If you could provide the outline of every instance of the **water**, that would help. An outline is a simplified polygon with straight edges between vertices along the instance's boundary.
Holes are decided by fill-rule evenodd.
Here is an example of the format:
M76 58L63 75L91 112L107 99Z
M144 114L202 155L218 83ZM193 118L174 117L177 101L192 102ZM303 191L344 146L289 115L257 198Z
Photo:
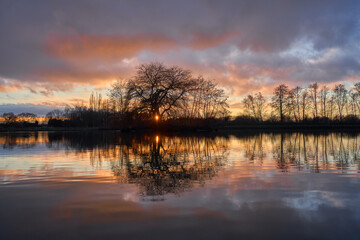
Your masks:
M291 133L190 136L171 136L151 134L141 136L124 135L114 132L80 132L66 133L44 132L0 134L0 239L240 239L360 239L360 141L360 135L343 133L311 134Z

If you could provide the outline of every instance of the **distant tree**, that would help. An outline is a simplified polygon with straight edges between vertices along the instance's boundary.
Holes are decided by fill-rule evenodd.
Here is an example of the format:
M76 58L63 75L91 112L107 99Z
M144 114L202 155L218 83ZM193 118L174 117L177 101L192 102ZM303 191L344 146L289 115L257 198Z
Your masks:
M289 118L290 121L292 118L292 116L294 120L297 121L296 112L296 103L295 92L291 90L289 90L287 95L286 97L285 106L286 112Z
M301 117L301 113L300 108L301 110L301 96L302 88L298 86L294 88L291 91L294 97L294 116L296 121L300 121Z
M360 82L356 83L355 83L353 88L355 96L355 101L356 99L355 103L359 112L360 112Z
M249 117L253 117L255 120L257 117L257 116L256 112L254 96L250 94L245 97L244 97L242 101L244 108L245 112L247 113Z
M340 120L342 120L343 115L343 111L345 106L347 102L347 95L348 91L347 90L343 84L337 84L333 90L334 94L334 101L337 107L339 115Z
M264 97L261 93L262 92L259 92L254 95L250 94L243 98L242 102L246 113L250 116L248 117L252 117L258 121L263 121L263 114L265 109L265 105L266 101Z
M302 121L303 121L307 118L306 111L308 104L308 100L309 96L308 92L306 88L304 88L303 90L302 88L301 97L301 101L302 117Z
M187 109L188 108L192 109L192 112L197 114L192 114L190 115L199 118L207 119L211 118L224 117L228 115L228 108L227 97L223 89L219 88L214 82L209 80L205 80L202 76L200 76L193 80L191 84L192 89L189 89L185 96L180 103L181 105L178 107Z
M53 110L47 113L46 116L47 118L52 119L60 119L64 117L64 112L58 109L54 109L56 110Z
M317 105L318 101L318 90L319 86L317 82L313 83L309 85L310 94L310 98L313 104L314 112L314 116L315 118L318 117Z
M3 113L2 117L4 118L6 124L12 124L16 122L18 117L12 112L6 112L8 113Z
M130 111L130 105L131 97L127 88L127 84L126 83L121 81L116 81L109 90L108 97L109 95L111 107L114 112L118 112L121 116L125 114L126 112Z
M30 113L21 113L17 115L17 116L19 120L20 121L24 121L28 122L35 121L35 120L37 116L36 114Z
M321 109L322 115L323 117L327 117L327 104L329 92L329 88L325 86L323 86L320 91L320 95Z
M285 115L284 114L284 110L286 102L286 97L287 97L289 92L289 88L288 86L284 84L281 84L275 88L274 91L274 95L272 98L272 102L271 104L273 108L277 111L280 117L280 121L283 122L284 120Z
M356 92L352 89L348 92L350 107L351 114L348 113L348 115L351 115L356 117L357 115L357 108L358 100L358 96L357 92Z
M257 117L259 121L263 121L263 116L265 109L266 104L266 100L264 96L263 96L261 92L259 92L255 94L255 105L256 109Z

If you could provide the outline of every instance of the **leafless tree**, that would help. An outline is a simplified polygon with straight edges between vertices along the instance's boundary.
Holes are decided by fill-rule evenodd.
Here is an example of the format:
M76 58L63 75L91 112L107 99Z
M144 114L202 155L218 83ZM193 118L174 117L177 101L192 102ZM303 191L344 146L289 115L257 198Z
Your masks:
M280 84L280 85L276 87L274 91L274 95L272 98L272 102L271 104L273 108L277 111L280 117L280 121L283 122L284 120L285 115L284 112L286 102L286 98L289 92L289 88L288 86L284 84Z
M6 112L8 113L3 113L2 116L7 124L11 124L16 122L18 117L17 116L17 115L12 112Z
M110 104L113 111L118 113L123 116L126 112L130 111L130 105L131 97L127 88L127 84L125 82L121 81L116 81L109 90L108 95L110 99Z
M254 95L250 94L243 98L243 101L242 101L246 112L248 113L249 117L251 116L258 121L263 121L263 114L265 110L265 105L266 101L264 97L261 92L259 92Z
M144 64L138 67L136 75L128 83L128 90L131 97L136 103L136 111L148 114L153 116L157 115L161 117L167 116L168 113L175 107L179 106L180 102L184 99L186 94L189 90L193 89L195 85L190 72L181 68L176 66L172 67L167 67L160 63L151 63L149 64Z
M264 96L263 96L261 92L259 92L255 94L255 104L257 116L259 121L263 121L263 116L265 109L266 104L266 100Z
M53 110L47 113L46 116L47 118L52 119L59 119L64 117L64 112L58 109L54 109L56 110Z
M353 88L355 96L356 101L355 102L358 110L360 113L360 82L357 83L356 82Z
M340 120L342 120L343 114L343 110L347 102L347 95L348 91L347 90L343 84L337 84L333 90L334 94L334 100L338 110Z
M301 96L301 101L302 117L303 122L307 117L306 112L308 104L309 95L307 89L305 88L306 89L302 89Z
M294 98L294 116L296 120L296 121L300 121L301 117L301 110L300 112L301 106L301 96L302 88L298 86L291 90L293 94Z
M318 99L318 90L319 86L317 82L313 83L309 85L310 94L310 98L313 104L314 110L314 116L315 118L318 117L317 105Z
M323 86L320 91L320 95L321 109L322 115L323 117L327 117L327 104L329 92L329 88L325 86Z

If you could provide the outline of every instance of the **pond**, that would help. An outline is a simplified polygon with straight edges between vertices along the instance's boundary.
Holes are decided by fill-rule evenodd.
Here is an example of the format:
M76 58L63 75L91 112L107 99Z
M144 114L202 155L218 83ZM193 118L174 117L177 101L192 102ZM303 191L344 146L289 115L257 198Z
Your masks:
M150 134L138 135L104 131L85 132L35 132L1 133L0 140L0 239L203 239L358 239L360 232L360 159L360 135L339 132L317 133L243 133L194 135Z

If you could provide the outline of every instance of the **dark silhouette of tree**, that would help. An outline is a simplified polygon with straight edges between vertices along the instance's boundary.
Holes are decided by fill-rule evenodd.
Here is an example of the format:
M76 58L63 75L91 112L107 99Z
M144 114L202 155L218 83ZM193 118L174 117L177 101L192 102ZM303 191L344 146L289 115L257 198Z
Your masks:
M195 84L189 71L176 66L172 67L167 67L159 63L152 63L148 64L144 64L138 67L136 75L129 81L127 87L133 101L137 102L134 105L137 112L145 113L151 116L159 115L161 118L165 116L174 108L180 106L181 101L185 98L188 91L194 88Z
M280 121L283 122L284 122L285 115L284 110L286 102L286 97L287 97L289 93L289 89L287 85L283 84L281 84L275 88L274 91L274 95L272 98L272 102L271 104L272 106L279 115L280 117Z
M3 113L2 117L4 118L6 124L11 125L9 124L14 124L17 120L18 117L12 112L7 112L9 113Z
M294 103L293 101L294 107L294 113L295 121L300 121L301 117L301 94L302 88L298 86L291 90L292 94L294 97Z
M343 111L345 106L347 102L347 95L348 91L346 90L344 85L342 84L337 84L333 90L334 94L334 101L337 107L339 115L339 116L341 122L343 115Z
M26 122L28 122L35 121L35 120L37 116L36 114L30 113L21 113L17 115L19 121Z
M195 79L193 83L192 82L193 87L188 93L186 97L182 102L182 106L181 109L185 110L183 116L183 117L192 118L208 119L213 118L220 118L228 115L228 107L227 100L228 98L225 94L224 90L219 88L215 83L209 80L205 80L202 76ZM176 112L171 115L176 116Z
M261 92L259 92L254 95L250 94L245 97L244 97L242 102L245 108L245 110L249 116L249 117L253 117L255 119L260 122L263 121L263 115L266 101L264 97Z
M318 90L319 86L317 82L313 83L309 85L310 93L310 98L312 102L314 111L313 116L314 114L314 118L317 118L318 116L318 111L317 107L318 99Z
M301 93L301 98L302 118L303 122L307 117L306 112L308 104L308 99L309 97L307 89L303 89Z
M64 117L64 112L58 109L54 109L56 110L53 110L47 113L46 116L47 118L52 119L60 119Z
M320 91L320 97L321 107L322 117L327 117L327 104L329 92L329 88L325 86L323 86Z
M113 112L119 113L120 116L122 116L130 110L130 105L131 97L128 90L127 89L126 82L120 81L116 81L109 90L109 95L111 107Z

